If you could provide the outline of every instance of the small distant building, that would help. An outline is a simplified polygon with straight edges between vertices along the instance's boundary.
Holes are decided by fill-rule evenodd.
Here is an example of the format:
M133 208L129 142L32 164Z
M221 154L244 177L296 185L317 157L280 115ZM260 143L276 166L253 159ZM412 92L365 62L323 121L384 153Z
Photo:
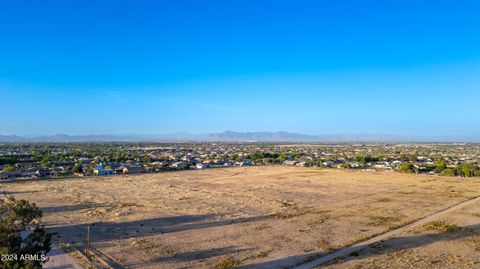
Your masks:
M113 175L113 169L106 169L102 167L104 166L102 166L95 168L93 171L94 175L99 176L104 176Z
M121 174L125 173L123 171L125 167L126 166L121 166L119 167L114 169L114 174Z
M298 163L299 163L298 161L294 160L285 160L283 163L283 165L288 165L293 166L297 164Z
M20 177L23 175L18 171L11 171L13 172L8 172L0 173L0 180L11 180L17 178L15 177Z
M184 169L188 167L189 166L188 163L180 161L176 162L175 162L171 164L171 167L177 169Z
M243 165L241 166L253 166L256 164L250 160L246 159L248 160L243 161Z
M36 177L45 177L50 176L50 171L46 169L40 168L42 169L37 169L35 172Z
M143 172L143 168L139 166L125 166L123 169L123 173L126 174L134 174L141 173Z
M199 163L197 164L196 165L196 169L206 169L211 167L211 165L206 163Z
M415 163L414 168L416 168L418 171L423 172L421 171L426 171L427 169L425 166L421 165L416 165Z
M247 166L251 166L255 165L254 163L249 160L244 160L246 161L239 162L235 162L233 165L233 166L238 167Z
M394 165L398 166L402 164L403 162L399 160L394 160L393 162L392 160L392 165Z
M325 166L329 166L330 167L334 165L334 162L332 161L327 161L323 162L324 167Z
M19 163L15 163L15 167L21 169L26 169L33 166L33 163L31 162L23 162Z
M418 162L425 162L426 161L426 157L420 156L418 156L416 160Z
M0 173L0 181L8 181L15 178L14 177L11 173L10 173Z
M353 162L349 163L350 167L353 168L359 168L363 167L363 165L357 162Z
M79 158L78 157L77 161L84 164L88 163L94 160L93 158L83 157Z

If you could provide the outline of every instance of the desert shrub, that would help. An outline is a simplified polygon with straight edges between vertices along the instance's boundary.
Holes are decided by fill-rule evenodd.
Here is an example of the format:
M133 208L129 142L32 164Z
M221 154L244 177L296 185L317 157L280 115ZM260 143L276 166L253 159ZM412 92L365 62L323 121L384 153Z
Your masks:
M370 156L371 155L367 155L365 156L357 156L355 159L356 161L364 163L373 162L375 162L379 160L379 158Z
M369 225L376 226L381 226L386 224L397 220L396 218L383 216L375 215L370 217L370 221Z
M346 162L340 165L340 167L344 169L349 169L350 167L350 165Z
M400 172L407 173L413 173L414 171L414 165L410 163L403 163L400 167Z
M441 174L445 176L455 176L455 174L454 170L450 169L446 169L442 171Z
M446 163L442 161L443 162L440 162L436 165L435 170L436 173L441 173L446 169L447 169Z
M8 197L0 201L0 253L2 257L9 256L18 258L6 259L0 260L0 268L11 269L28 268L26 269L41 268L44 261L41 257L46 258L46 254L51 250L51 240L52 234L46 232L43 226L38 223L42 213L36 205L25 200L17 200L12 197ZM23 259L21 258L27 256L36 255L40 259ZM27 229L33 226L32 230Z
M444 232L449 232L458 229L458 226L454 225L455 224L450 224L444 221L431 221L423 226L429 230L432 230Z
M224 269L233 268L241 264L240 263L240 262L234 259L230 258L226 258L220 263L215 266L214 269Z
M468 164L461 164L457 169L461 174L462 176L469 177L473 176L473 169L472 165Z

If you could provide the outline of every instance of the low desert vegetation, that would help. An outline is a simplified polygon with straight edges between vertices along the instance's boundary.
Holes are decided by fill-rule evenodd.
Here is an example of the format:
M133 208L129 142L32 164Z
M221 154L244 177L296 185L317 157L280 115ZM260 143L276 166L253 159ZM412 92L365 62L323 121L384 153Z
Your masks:
M289 166L285 165L196 170L153 174L127 175L115 177L81 177L59 180L33 180L22 182L9 182L2 185L3 191L15 195L17 199L24 199L34 202L45 209L42 219L50 224L58 235L55 239L81 250L86 238L86 227L91 226L91 248L123 267L170 268L224 268L241 265L246 266L261 264L284 257L305 255L305 251L315 251L324 254L368 239L374 236L437 211L479 195L480 181L449 177L436 177L403 173L385 173Z
M37 207L35 203L31 203L25 200L17 200L13 197L7 197L4 199L0 200L0 253L3 257L0 261L0 268L9 269L17 269L24 268L28 269L41 268L47 254L51 248L51 240L52 234L46 232L40 221L42 214L41 210ZM36 259L26 259L22 257L36 256L40 258Z
M433 221L424 225L425 228L429 230L432 230L442 232L449 232L454 231L458 229L458 226L449 223L445 221Z
M453 144L414 144L410 145L398 144L394 145L372 144L345 145L309 144L245 143L215 143L136 143L120 142L118 143L27 143L0 144L0 180L39 179L87 176L108 176L139 173L149 173L195 169L203 169L222 168L234 166L264 166L281 165L360 170L394 171L408 173L466 177L467 178L480 176L479 150L480 144L467 144L460 146Z
M214 265L214 269L226 269L233 268L241 264L240 263L240 262L232 258L225 258L224 260L215 266Z
M385 216L373 215L374 216L370 216L370 221L369 225L376 226L383 226L389 224L390 224L393 222L398 221L398 218L394 217Z

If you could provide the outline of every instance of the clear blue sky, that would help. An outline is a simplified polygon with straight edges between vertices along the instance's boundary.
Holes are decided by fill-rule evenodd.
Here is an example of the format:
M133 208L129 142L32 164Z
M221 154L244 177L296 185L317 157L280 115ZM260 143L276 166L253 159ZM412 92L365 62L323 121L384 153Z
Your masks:
M62 133L77 134L156 134L183 131L198 133L229 130L244 131L287 131L311 134L358 133L414 134L423 135L480 134L480 1L426 1L258 1L3 1L0 6L0 134L36 135Z

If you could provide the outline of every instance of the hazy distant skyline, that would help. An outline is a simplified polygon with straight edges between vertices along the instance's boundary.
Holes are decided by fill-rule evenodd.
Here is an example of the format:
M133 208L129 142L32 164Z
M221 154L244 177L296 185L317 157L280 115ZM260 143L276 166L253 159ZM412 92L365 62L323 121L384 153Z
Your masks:
M127 4L115 1L60 1L22 2L0 3L0 91L1 101L0 134L34 135L69 134L161 134L184 131L195 133L221 132L226 130L243 131L283 131L310 134L363 133L409 135L480 135L480 1L160 1L137 1Z

